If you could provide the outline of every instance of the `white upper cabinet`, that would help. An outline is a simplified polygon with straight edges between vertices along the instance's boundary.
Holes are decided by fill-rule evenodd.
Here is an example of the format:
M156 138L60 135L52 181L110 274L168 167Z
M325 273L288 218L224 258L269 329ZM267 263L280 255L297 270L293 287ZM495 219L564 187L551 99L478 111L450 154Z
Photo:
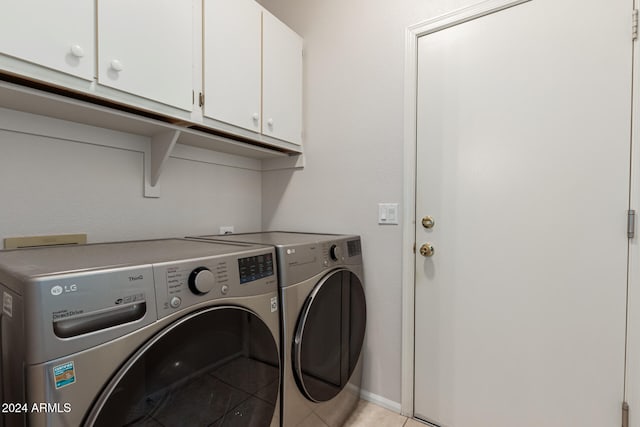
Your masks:
M264 135L301 145L302 133L302 54L303 42L300 37L271 14L265 10L263 14L263 78L262 101L263 108L262 131Z
M87 80L93 80L94 74L95 43L94 38L94 1L62 0L3 0L0 16L0 53Z
M205 93L204 116L217 120L255 132L260 132L261 127L261 7L252 0L204 0L203 6L204 12L203 31L204 95Z
M112 108L130 110L137 114L188 128L196 127L213 138L224 138L229 145L250 143L285 153L302 153L302 38L253 0L2 0L3 11L0 15L0 83L16 75L23 78L19 85L30 86L42 83L63 91L67 97L84 99L96 104L107 103ZM0 107L12 107L0 98ZM47 114L34 105L32 110Z
M204 117L222 122L272 138L300 145L302 128L302 38L252 0L204 0L204 19L203 24L204 40L203 53L204 75Z
M193 9L191 0L98 0L97 20L98 24L98 84L103 85L187 111L192 111L193 70Z

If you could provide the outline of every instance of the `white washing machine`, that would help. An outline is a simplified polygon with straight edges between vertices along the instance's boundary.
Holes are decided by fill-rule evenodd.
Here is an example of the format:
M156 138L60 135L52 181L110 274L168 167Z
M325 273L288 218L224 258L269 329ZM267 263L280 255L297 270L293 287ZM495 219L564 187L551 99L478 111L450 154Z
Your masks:
M200 236L199 239L272 245L276 248L281 301L282 349L282 381L281 396L282 420L285 427L294 426L333 427L342 425L354 410L359 400L362 372L362 348L366 325L366 304L365 300L361 244L359 236L281 232L266 232L216 236Z
M267 246L189 241L182 239L157 240L0 251L0 291L3 301L0 328L2 426L202 426L280 426L279 393L280 371L277 272L274 249Z

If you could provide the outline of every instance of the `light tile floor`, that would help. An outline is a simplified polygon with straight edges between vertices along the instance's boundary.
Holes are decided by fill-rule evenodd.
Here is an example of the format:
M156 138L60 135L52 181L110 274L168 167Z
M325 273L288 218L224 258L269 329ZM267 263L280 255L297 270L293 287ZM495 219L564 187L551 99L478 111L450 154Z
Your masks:
M367 401L361 399L355 411L347 421L343 427L426 427L427 425L401 415Z

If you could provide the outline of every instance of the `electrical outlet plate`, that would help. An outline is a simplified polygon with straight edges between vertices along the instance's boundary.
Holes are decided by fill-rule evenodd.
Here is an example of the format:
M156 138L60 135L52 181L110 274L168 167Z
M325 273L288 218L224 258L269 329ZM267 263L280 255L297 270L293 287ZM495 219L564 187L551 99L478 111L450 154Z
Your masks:
M232 225L230 226L221 226L219 229L219 234L221 235L230 234L234 233L234 226Z
M12 249L45 246L87 244L87 234L66 234L64 235L48 235L38 236L20 237L4 238L4 249Z

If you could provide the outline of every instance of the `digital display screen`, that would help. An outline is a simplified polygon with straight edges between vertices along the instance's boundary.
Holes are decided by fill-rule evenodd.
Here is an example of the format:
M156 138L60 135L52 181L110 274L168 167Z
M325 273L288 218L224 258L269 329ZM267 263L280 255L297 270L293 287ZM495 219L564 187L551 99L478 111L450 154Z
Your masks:
M270 253L254 256L239 259L238 262L240 279L240 283L243 284L270 276L274 275L273 255Z

